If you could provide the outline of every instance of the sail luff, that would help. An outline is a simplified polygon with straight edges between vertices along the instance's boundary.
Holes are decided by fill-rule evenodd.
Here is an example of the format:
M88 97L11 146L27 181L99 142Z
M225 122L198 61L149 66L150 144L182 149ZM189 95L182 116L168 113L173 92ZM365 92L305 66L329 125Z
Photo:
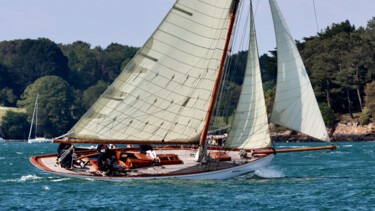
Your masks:
M92 107L68 133L67 138L87 140L100 140L104 142L129 141L140 142L144 141L189 143L198 141L202 132L211 94L214 86L214 79L217 75L229 23L229 10L232 0L219 1L214 4L209 0L178 0L159 26L150 38L129 63L118 77Z
M263 90L259 60L259 57L254 20L253 8L251 2L250 7L250 37L246 68L244 79L242 86L240 98L237 107L231 130L225 144L225 148L238 149L257 149L266 148L271 146L271 141L269 133L268 122Z
M270 121L288 128L305 134L323 141L330 141L314 92L303 62L289 30L277 4L275 0L269 0L273 19L277 44L277 62L278 69L276 91L275 99L272 113Z

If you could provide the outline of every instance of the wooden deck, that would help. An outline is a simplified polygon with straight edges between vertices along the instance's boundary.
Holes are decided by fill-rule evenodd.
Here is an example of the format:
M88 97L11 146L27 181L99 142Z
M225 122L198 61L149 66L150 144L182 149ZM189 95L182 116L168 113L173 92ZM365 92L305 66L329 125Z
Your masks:
M257 155L251 158L241 158L238 151L225 151L231 157L231 161L219 161L219 160L210 158L207 163L200 163L195 161L194 158L196 152L195 149L185 149L165 148L163 149L155 149L156 155L171 154L176 154L183 163L179 164L165 165L158 165L152 164L147 167L137 168L131 169L123 167L115 173L113 177L136 177L159 176L190 174L213 171L235 167L250 163L264 156L265 155ZM105 177L104 172L97 171L89 164L83 168L77 167L71 170L71 169L60 168L56 161L56 153L55 155L35 156L30 159L32 163L43 170L60 174L86 176L94 176ZM139 151L128 149L116 149L116 151L123 150L125 154L139 153ZM94 154L89 152L75 152L79 157L85 154ZM225 152L221 150L209 150L209 155L213 152Z

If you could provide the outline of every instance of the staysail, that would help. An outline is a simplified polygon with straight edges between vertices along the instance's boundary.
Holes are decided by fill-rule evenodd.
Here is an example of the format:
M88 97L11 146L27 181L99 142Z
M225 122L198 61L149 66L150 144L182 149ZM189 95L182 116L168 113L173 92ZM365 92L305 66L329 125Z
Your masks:
M225 144L225 148L244 149L253 149L266 148L271 146L271 142L269 133L268 122L261 77L258 51L252 6L251 4L250 15L250 38L247 62L243 84L241 93L237 107L236 112L228 138Z
M147 141L151 143L171 142L180 143L196 143L202 131L211 95L224 47L228 26L232 0L222 0L218 1L206 0L178 0L159 26L146 43L129 63L118 77L90 109L68 133L66 137L71 138L106 142L121 143L128 141L134 143Z
M321 140L329 142L330 140L320 111L308 76L304 65L300 55L289 30L275 0L269 0L274 24L277 44L277 57L278 63L277 86L275 99L272 113L270 121Z

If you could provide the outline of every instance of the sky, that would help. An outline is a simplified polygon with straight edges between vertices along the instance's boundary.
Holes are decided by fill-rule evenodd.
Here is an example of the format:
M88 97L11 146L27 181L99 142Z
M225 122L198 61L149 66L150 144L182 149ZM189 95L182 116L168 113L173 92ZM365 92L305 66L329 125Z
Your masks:
M54 0L0 0L0 41L29 38L34 39L41 37L47 38L57 43L67 44L79 40L90 43L92 47L99 46L105 48L111 43L141 47L156 28L172 6L176 0L66 0L62 1ZM357 27L361 26L366 27L368 21L375 16L375 0L278 0L279 6L294 38L299 41L304 37L314 36L318 32L333 24L348 20ZM260 54L266 53L275 48L275 40L268 0L253 0L258 44ZM246 0L244 11L248 10L248 0ZM314 10L314 1L317 17L316 21ZM243 32L244 26L239 25ZM244 47L236 47L241 49Z

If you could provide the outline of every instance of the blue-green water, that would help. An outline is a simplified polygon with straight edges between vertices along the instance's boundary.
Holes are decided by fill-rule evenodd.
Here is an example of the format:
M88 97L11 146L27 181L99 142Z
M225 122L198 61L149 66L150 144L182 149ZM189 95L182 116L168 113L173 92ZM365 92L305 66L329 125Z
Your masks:
M215 181L158 180L117 183L75 179L60 177L44 172L34 167L28 160L30 156L35 155L55 153L57 145L53 144L30 144L17 142L13 143L0 144L0 210L199 210L302 210L375 210L375 142L359 143L339 143L340 149L333 152L325 153L321 151L316 151L278 154L269 168L258 171L253 175L249 175L229 180ZM323 145L315 143L279 143L277 148L311 146Z

